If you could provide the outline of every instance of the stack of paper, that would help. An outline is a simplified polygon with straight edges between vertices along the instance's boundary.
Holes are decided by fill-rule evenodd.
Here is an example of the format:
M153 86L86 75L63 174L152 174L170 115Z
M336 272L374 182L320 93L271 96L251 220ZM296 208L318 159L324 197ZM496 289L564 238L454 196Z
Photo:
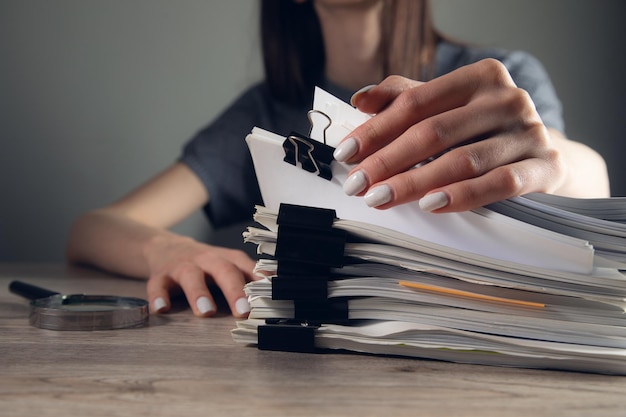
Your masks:
M623 268L626 255L626 198L621 197L598 199L577 199L544 194L530 194L523 197L517 197L491 204L488 209L542 228L589 241L595 249L596 257L614 261L614 266Z
M348 300L349 323L345 324L323 324L315 332L315 347L485 364L560 369L605 373L626 374L626 277L621 271L626 268L626 200L608 199L593 202L532 194L466 213L436 214L422 212L414 203L383 211L371 209L359 198L345 196L341 187L350 166L332 162L333 179L329 181L284 162L283 137L255 128L247 138L266 207L257 207L255 220L265 228L250 227L244 235L245 241L257 244L259 253L270 256L257 263L257 272L267 278L245 286L252 308L249 320L239 321L232 335L238 343L257 344L257 328L268 319L294 318L294 301L272 300L272 279L277 273L277 262L273 259L278 231L276 216L280 203L335 209L337 216L332 227L347 231L348 239L344 249L345 266L332 269L327 297ZM332 145L368 117L319 90L314 107L331 117L336 129L326 131L326 139Z
M329 298L347 297L351 323L347 325L323 325L316 332L316 347L486 364L626 374L626 333L625 318L626 278L616 269L598 268L590 275L566 273L499 261L453 250L393 231L354 221L337 220L333 227L348 231L350 237L345 249L346 267L334 269L329 288ZM271 282L278 264L270 258L258 261L257 272L269 277L246 286L252 308L250 319L240 322L232 334L237 342L256 344L258 327L265 319L294 317L293 301L271 300ZM276 214L259 206L255 219L268 229L250 228L245 234L245 240L257 244L261 253L272 256L276 246Z

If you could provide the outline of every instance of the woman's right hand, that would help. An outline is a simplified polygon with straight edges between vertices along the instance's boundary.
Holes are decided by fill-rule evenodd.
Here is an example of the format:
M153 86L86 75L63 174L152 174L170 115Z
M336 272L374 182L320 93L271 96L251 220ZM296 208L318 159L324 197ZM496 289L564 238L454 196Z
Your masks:
M234 316L246 317L250 309L243 287L246 283L255 279L253 272L255 262L242 251L238 250L204 244L187 237L170 234L154 236L145 247L144 251L149 270L149 279L147 285L147 291L152 311L160 313L168 311L171 306L170 295L182 289L195 315L205 317L214 315L217 310L216 304L207 284L213 283L219 287L228 303Z
M360 91L351 99L360 111L376 114L348 135L335 151L335 160L355 164L343 186L347 195L362 195L369 206L384 209L417 200L422 209L439 213L471 210L500 200L533 192L540 192L587 198L609 196L609 185L605 162L599 154L588 147L568 139L560 132L544 124L528 92L518 87L504 65L495 59L484 59L424 83L397 76L389 76L377 86Z

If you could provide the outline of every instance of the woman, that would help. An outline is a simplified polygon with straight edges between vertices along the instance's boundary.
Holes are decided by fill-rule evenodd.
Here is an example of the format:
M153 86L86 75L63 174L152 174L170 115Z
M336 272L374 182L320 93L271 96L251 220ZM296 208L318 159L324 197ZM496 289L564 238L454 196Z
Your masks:
M208 245L166 230L201 206L216 227L250 218L254 205L262 201L244 138L254 125L282 134L307 129L306 111L311 107L313 86L317 85L376 116L347 136L334 153L337 160L357 163L343 189L350 195L363 195L368 205L382 209L418 199L423 209L437 212L466 210L515 195L538 190L575 196L609 195L605 163L593 150L564 138L559 102L542 67L530 55L473 49L447 41L433 29L427 0L317 0L311 1L269 0L262 2L262 33L266 80L248 90L216 120L188 143L179 161L117 202L79 217L71 230L67 251L68 259L132 276L148 278L147 290L153 313L170 309L170 292L181 288L197 316L212 316L217 310L206 282L218 284L235 316L246 316L250 308L242 288L253 276L254 262L240 251ZM439 155L436 159L415 169L408 169Z

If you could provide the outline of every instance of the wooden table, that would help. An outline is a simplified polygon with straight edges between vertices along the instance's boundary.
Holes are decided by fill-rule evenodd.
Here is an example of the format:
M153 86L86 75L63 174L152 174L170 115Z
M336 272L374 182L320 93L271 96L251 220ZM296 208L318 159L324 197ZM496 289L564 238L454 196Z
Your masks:
M90 270L58 265L32 265L0 264L0 415L5 417L20 416L195 416L405 416L519 416L532 417L568 415L589 417L626 415L626 377L453 364L441 362L339 353L307 354L263 351L235 344L229 335L235 320L226 315L211 319L195 318L184 304L171 314L151 317L148 327L110 331L68 332L37 329L28 325L29 303L8 291L9 282L18 279L65 293L111 294L144 297L145 283Z

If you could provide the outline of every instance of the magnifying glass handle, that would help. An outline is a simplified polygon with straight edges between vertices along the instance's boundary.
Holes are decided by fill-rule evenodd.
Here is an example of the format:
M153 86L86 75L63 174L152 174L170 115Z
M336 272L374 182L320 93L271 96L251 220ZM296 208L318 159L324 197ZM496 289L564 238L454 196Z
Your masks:
M19 281L12 281L9 285L9 290L13 293L28 299L33 300L48 297L59 293L52 291L36 286Z

